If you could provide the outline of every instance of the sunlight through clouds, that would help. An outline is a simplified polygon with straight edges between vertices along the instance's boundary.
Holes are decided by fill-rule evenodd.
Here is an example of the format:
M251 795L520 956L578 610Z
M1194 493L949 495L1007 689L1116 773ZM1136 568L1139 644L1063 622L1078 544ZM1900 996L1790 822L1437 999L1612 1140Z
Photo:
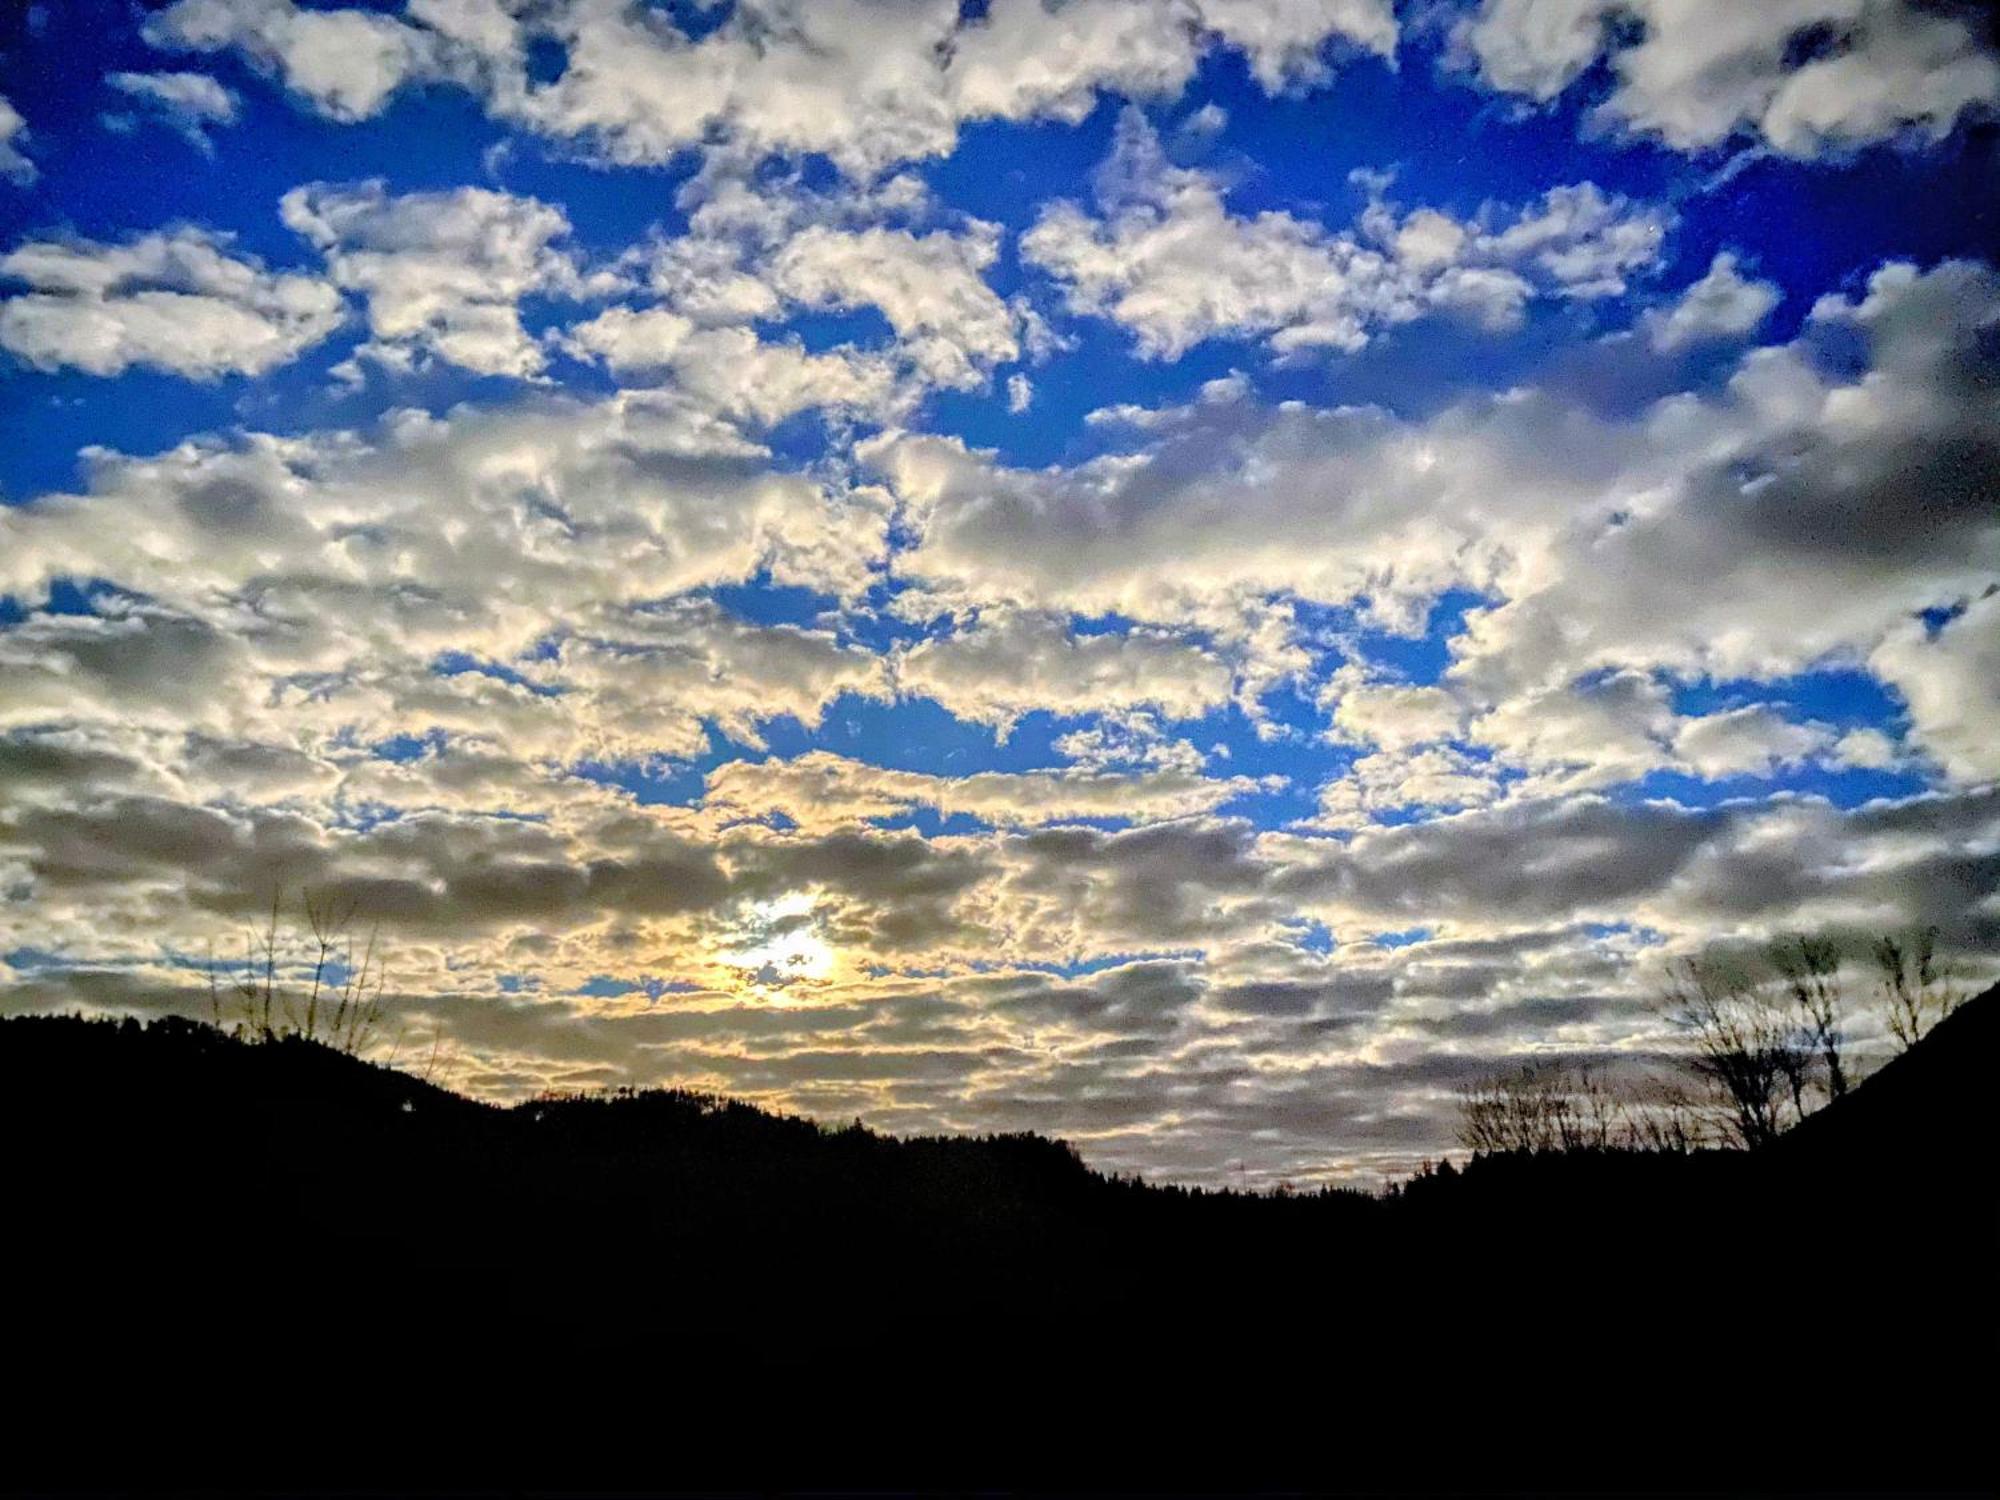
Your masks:
M203 1014L208 954L311 892L381 932L397 1021L453 1037L469 1089L502 1099L570 1083L684 1083L909 1131L1031 1129L1076 1140L1095 1165L1186 1180L1362 1180L1436 1154L1464 1079L1550 1047L1639 1065L1664 1043L1649 999L1668 960L1808 929L1844 940L1931 926L1951 963L1990 974L2000 936L2000 280L1986 227L2000 59L1970 10L1895 0L1757 7L1580 0L754 0L666 7L625 0L183 0L98 24L50 7L0 65L0 554L0 1009Z

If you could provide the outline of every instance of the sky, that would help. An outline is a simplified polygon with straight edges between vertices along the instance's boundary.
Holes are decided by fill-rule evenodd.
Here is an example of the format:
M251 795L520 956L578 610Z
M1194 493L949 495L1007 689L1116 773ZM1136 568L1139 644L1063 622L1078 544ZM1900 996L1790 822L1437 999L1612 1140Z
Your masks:
M0 20L0 1011L205 1012L209 970L273 904L339 906L379 936L397 1029L449 1037L456 1085L495 1098L628 1084L691 1085L896 1132L1030 1130L1066 1137L1106 1170L1227 1184L1367 1180L1451 1148L1455 1090L1518 1057L1556 1053L1643 1073L1670 1043L1651 998L1671 960L1796 930L1862 936L1934 925L1964 975L1990 974L2000 929L2000 48L1983 7L1904 0L406 0L45 0Z

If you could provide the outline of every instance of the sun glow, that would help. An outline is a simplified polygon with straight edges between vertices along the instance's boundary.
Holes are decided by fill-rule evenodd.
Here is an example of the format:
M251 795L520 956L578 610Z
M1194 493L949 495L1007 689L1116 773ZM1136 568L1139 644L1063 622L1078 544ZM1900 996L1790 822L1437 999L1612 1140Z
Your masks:
M721 962L739 971L739 982L750 988L769 993L780 992L793 983L822 981L832 976L837 964L837 952L820 936L813 897L804 893L794 893L768 901L753 903L734 932L735 942L718 955Z

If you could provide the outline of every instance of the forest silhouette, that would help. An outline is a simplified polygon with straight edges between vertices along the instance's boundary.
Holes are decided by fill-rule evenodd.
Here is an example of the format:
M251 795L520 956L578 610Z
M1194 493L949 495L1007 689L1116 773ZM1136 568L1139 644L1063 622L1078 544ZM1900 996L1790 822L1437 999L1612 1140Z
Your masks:
M8 1143L8 1339L25 1392L15 1406L15 1483L624 1484L1108 1485L1121 1487L1972 1488L1985 1483L1995 1330L1992 1080L2000 1031L1998 988L1968 1002L1874 1075L1754 1150L1638 1150L1602 1144L1479 1153L1377 1193L1196 1191L1099 1175L1067 1145L1032 1135L896 1139L676 1090L540 1099L502 1109L298 1036L258 1042L195 1022L26 1017L0 1021L0 1109Z

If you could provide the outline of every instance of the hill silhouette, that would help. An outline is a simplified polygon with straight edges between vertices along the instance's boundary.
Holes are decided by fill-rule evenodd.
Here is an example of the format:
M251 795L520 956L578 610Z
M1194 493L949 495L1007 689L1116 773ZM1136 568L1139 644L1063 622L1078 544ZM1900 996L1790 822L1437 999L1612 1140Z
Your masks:
M7 1143L9 1342L25 1382L12 1461L16 1482L331 1485L1115 1485L1120 1487L1971 1488L1986 1479L1983 1427L1994 1344L1993 1078L2000 1025L2000 989L1973 1001L1853 1093L1759 1153L1483 1156L1380 1197L1343 1191L1264 1198L1107 1180L1062 1144L1031 1135L897 1140L681 1091L554 1099L499 1109L301 1040L249 1044L192 1022L0 1021L0 1121Z

